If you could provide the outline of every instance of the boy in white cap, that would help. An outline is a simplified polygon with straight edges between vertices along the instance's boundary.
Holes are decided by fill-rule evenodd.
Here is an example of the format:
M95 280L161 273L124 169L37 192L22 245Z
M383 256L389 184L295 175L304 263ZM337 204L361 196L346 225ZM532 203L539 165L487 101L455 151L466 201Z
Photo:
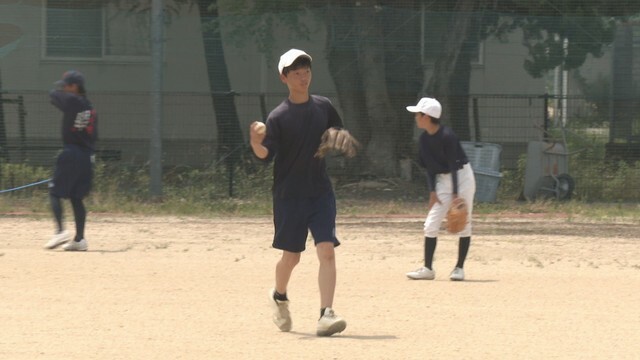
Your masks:
M255 122L250 125L250 141L254 154L264 161L274 160L273 205L275 231L273 243L274 248L282 250L282 255L276 266L275 287L269 291L269 302L273 311L273 321L281 331L291 331L292 322L288 307L287 286L294 268L299 263L309 231L313 236L320 265L318 277L321 304L320 317L317 326L317 336L328 336L341 332L346 328L346 321L335 314L332 308L336 282L336 269L334 248L340 244L335 234L336 204L333 188L326 170L325 160L315 155L325 131L332 128L342 132L343 122L328 98L309 94L311 79L311 56L301 50L291 49L281 56L278 66L280 79L289 88L289 96L270 113L266 121L266 133L261 128L261 124Z
M427 217L424 224L424 266L405 275L411 279L433 280L436 276L432 266L437 240L437 236L442 222L454 199L461 197L466 203L468 207L468 221L464 229L459 234L459 247L457 263L449 278L455 281L464 281L464 264L470 244L471 234L471 217L476 186L473 172L458 138L450 127L442 125L439 120L442 110L441 105L436 99L424 97L414 106L406 106L407 111L414 113L414 117L417 127L424 130L419 139L419 162L426 169L428 186L430 194Z

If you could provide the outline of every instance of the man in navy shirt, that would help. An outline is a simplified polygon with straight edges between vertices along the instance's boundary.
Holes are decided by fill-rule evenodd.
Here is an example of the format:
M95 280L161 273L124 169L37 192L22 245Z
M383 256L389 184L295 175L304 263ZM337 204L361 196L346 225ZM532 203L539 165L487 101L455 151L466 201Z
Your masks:
M86 211L83 199L91 190L93 171L92 166L95 142L97 137L97 117L92 105L86 96L84 76L79 71L71 70L64 74L62 80L56 82L56 88L50 92L51 103L63 113L61 130L63 142L63 150L57 159L53 178L49 185L51 205L57 227L54 235L45 245L45 249L53 249L61 245L65 251L86 251L88 247L84 234L86 218ZM72 204L76 229L75 237L71 237L70 233L64 230L62 215L63 213L61 200L67 197Z
M299 262L309 231L313 236L320 265L318 278L321 301L320 317L317 327L317 336L328 336L343 331L346 327L346 321L335 314L332 308L336 282L336 269L334 248L340 244L335 234L336 202L324 159L315 155L324 132L331 128L342 128L343 122L328 98L309 94L311 79L311 56L298 49L291 49L281 56L278 68L281 81L289 88L289 96L269 114L266 123L266 132L261 131L262 124L255 122L250 125L251 145L255 155L265 161L274 161L273 202L275 233L273 243L274 248L282 250L282 255L276 266L275 287L269 291L269 302L273 310L273 321L281 331L291 331L292 323L288 307L287 286L294 268Z
M471 217L476 186L474 174L458 138L450 127L442 125L439 120L442 110L441 105L436 99L425 97L420 100L417 105L407 107L408 111L414 113L414 119L418 128L423 129L419 139L419 155L420 165L426 169L428 187L430 192L429 211L424 224L424 266L406 274L411 279L433 280L436 276L432 264L437 241L437 236L442 222L454 199L461 197L466 202L468 209L468 221L464 229L459 234L459 244L458 261L449 278L455 281L463 281L465 276L463 268L470 244L471 230Z

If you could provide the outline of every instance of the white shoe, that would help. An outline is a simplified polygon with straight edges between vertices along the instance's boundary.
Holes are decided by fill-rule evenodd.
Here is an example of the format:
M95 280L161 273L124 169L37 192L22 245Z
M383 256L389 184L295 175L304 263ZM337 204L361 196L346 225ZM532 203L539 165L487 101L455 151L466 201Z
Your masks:
M346 328L347 324L345 320L335 314L334 309L327 307L325 310L324 315L319 319L317 327L317 336L330 336L336 333L340 333Z
M273 321L278 327L281 331L286 332L290 331L292 327L292 321L288 307L290 301L279 301L274 298L275 289L271 289L269 292L269 303L272 309L273 313Z
M463 281L465 276L464 274L464 270L462 268L456 267L453 270L450 275L450 280L455 281Z
M54 249L59 246L71 240L72 238L69 232L65 231L63 231L59 233L52 236L52 237L44 246L45 249Z
M84 238L80 241L70 241L62 247L66 251L85 251L89 248L87 242Z
M426 267L422 267L414 271L406 273L406 276L411 279L418 280L431 280L435 279L435 271Z

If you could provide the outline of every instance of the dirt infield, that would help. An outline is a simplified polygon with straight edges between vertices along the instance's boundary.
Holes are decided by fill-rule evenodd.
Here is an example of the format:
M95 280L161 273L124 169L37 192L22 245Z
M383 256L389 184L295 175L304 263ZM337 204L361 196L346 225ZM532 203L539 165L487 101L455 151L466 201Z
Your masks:
M418 217L339 217L338 236L344 244L337 249L338 284L335 308L349 323L344 333L327 339L314 336L318 314L317 261L313 249L307 249L292 279L289 290L294 331L282 334L272 323L266 297L279 253L270 247L272 231L271 218L198 218L113 216L90 214L87 232L90 249L88 253L69 253L41 249L53 229L52 220L13 216L0 216L0 359L484 359L637 359L640 347L640 237L638 224L587 223L563 218L478 218L466 268L467 282L452 282L447 279L457 256L457 240L447 234L440 237L435 259L436 281L409 281L403 273L422 265L422 219Z

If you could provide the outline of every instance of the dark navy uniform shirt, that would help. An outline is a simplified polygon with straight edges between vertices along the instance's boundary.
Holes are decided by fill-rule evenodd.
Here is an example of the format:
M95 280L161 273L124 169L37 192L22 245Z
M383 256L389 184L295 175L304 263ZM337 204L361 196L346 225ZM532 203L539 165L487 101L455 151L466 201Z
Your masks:
M420 165L426 168L429 191L435 191L435 179L437 174L441 174L452 173L453 193L457 195L458 187L457 170L461 169L468 161L467 157L463 150L459 140L451 128L441 125L436 133L432 135L425 131L420 135L419 142L419 159Z
M308 102L300 104L295 104L286 99L270 113L266 122L268 132L262 144L270 151L265 161L274 160L274 175L273 192L274 198L309 197L320 196L333 190L326 168L325 160L314 156L320 144L323 133L328 129L333 127L342 128L344 123L330 101L326 97L311 95Z
M60 90L51 90L50 95L51 103L63 112L62 131L63 143L66 145L77 145L81 147L92 151L95 150L95 142L97 138L97 115L90 101L84 96L78 95Z

